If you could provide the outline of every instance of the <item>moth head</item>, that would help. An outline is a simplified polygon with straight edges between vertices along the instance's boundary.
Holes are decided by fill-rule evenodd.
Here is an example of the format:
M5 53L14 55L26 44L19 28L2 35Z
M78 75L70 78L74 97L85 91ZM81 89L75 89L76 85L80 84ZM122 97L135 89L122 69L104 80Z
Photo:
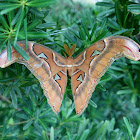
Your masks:
M64 43L64 48L69 57L73 57L72 56L74 53L76 48L76 44L73 44L70 50L69 47L65 44Z
M128 39L130 40L125 40L125 42L123 46L123 52L124 56L135 61L140 60L140 45L133 41L134 40Z
M0 67L3 68L4 68L10 65L16 61L18 57L17 56L18 54L14 48L12 48L12 56L11 61L8 61L7 56L7 49L3 50L1 54L0 55Z

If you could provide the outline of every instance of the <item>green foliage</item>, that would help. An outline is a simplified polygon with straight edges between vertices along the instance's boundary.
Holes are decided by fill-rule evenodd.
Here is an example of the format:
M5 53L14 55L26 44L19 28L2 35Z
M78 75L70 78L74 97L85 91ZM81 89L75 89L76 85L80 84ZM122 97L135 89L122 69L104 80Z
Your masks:
M140 14L140 10L137 10L137 13L132 13L134 12L133 9L135 9L136 10L139 4L134 4L136 3L129 2L129 0L116 0L116 1L112 3L106 2L98 2L97 5L108 7L110 8L98 14L100 15L97 16L101 16L108 17L109 22L108 24L110 28L110 30L114 32L114 31L118 31L118 34L122 34L122 29L125 32L127 32L123 35L129 36L133 35L137 35L139 32L139 22ZM116 35L116 34L117 33L113 34Z
M0 15L0 25L1 23L0 30L0 41L3 47L0 50L6 45L8 48L8 54L11 54L10 49L12 46L27 60L29 59L26 54L21 48L16 45L17 39L20 40L25 40L27 43L27 39L31 40L41 38L45 38L50 35L44 31L46 30L41 30L39 29L41 28L36 26L43 24L45 22L44 19L48 14L50 12L47 10L41 10L37 9L38 7L41 8L46 7L55 2L55 0L39 0L41 1L35 0L31 1L27 0L16 0L12 1L8 0L9 1L3 0L2 1L0 4L0 10L1 8ZM8 55L8 60L12 59L11 58L11 55ZM47 25L44 27L45 28ZM27 24L28 22L28 26Z
M114 63L100 81L93 95L85 112L79 117L76 116L74 108L74 103L71 90L70 79L69 80L61 108L60 113L55 115L48 104L38 81L25 66L16 63L4 69L0 69L0 139L37 139L50 140L57 139L66 140L64 139L73 140L136 140L140 139L140 89L139 83L140 75L140 62L135 62L122 57ZM0 0L0 51L2 51L4 47L7 47L8 53L8 60L12 58L11 49L12 45L26 60L28 57L20 47L16 45L16 42L20 40L32 40L48 46L63 55L64 42L70 46L76 42L77 47L75 56L81 52L85 48L97 41L105 37L113 35L124 35L130 37L139 43L137 36L140 30L140 25L139 4L125 0L116 0L108 2L98 2L94 8L67 0L61 0L57 2L53 0ZM101 11L95 9L100 7Z

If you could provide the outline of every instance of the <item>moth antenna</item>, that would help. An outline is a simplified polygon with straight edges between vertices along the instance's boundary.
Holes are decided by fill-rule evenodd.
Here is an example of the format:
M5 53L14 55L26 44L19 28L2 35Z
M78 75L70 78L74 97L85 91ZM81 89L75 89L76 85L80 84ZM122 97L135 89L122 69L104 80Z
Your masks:
M70 55L68 56L72 56L74 53L76 48L76 44L77 43L73 44L70 50Z
M64 43L64 48L67 54L70 56L70 52L69 47L65 44Z

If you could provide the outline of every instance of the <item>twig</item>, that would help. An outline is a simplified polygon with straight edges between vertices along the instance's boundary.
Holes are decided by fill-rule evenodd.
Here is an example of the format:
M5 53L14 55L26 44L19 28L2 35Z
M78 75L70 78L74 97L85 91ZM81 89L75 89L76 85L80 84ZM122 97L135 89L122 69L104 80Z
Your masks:
M33 119L30 119L26 121L19 122L11 124L9 124L6 126L11 126L18 125L22 124L27 123L31 120L34 120L36 118L31 118ZM2 127L4 127L4 125L0 125L0 129Z
M7 98L3 96L0 94L0 100L2 100L2 101L7 103L10 104L11 104L11 101Z

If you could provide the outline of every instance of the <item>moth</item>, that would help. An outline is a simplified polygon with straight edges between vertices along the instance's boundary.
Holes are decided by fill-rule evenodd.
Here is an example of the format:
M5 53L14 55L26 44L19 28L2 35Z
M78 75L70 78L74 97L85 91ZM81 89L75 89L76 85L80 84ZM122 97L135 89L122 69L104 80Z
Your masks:
M82 114L87 106L90 99L94 90L100 79L102 77L114 60L121 57L126 57L135 61L140 60L140 45L135 42L129 38L122 36L111 36L113 37L108 37L101 40L93 44L81 52L77 57L73 58L72 56L76 48L75 44L70 50L68 46L64 46L66 53L70 56L65 58L51 49L47 47L37 43L30 41L28 43L28 49L25 48L25 41L20 41L16 43L29 55L29 61L24 60L20 54L12 47L12 57L11 61L8 61L7 56L7 50L5 49L0 55L0 68L4 68L10 65L15 62L25 65L33 74L39 81L45 95L52 109L56 114L59 112L65 91L67 83L67 73L71 78L71 87L75 104L75 109L78 116Z

